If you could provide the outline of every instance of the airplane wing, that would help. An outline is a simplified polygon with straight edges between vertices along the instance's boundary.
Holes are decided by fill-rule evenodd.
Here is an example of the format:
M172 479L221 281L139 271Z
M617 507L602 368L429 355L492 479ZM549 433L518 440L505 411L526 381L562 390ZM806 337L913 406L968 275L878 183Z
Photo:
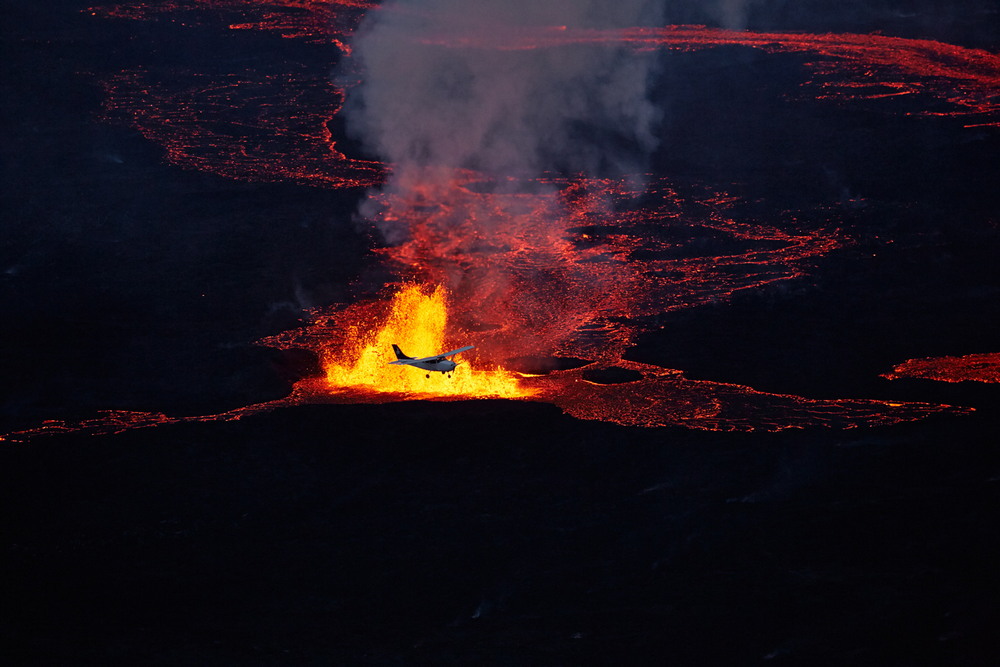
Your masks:
M443 353L422 358L406 359L401 359L390 362L390 365L410 365L418 363L440 360L475 348L470 345Z
M443 358L452 356L469 350L474 349L474 346L470 345L447 352L437 355L432 358Z

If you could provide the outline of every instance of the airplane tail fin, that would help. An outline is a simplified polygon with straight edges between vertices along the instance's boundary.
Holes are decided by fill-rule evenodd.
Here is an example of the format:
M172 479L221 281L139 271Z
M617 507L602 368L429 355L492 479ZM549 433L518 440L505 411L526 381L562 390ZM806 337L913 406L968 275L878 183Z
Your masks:
M392 347L398 360L412 359L412 357L406 356L396 344L392 344Z

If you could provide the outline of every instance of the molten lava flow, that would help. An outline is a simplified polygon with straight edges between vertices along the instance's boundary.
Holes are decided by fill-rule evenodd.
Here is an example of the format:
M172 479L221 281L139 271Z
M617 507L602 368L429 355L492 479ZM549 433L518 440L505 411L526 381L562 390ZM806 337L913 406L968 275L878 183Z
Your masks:
M987 353L961 356L950 356L934 358L912 359L894 367L892 371L881 376L889 379L917 378L954 383L968 381L988 383L1000 383L1000 353Z
M759 49L769 53L814 53L829 59L806 64L820 74L819 85L827 91L819 99L849 100L870 99L923 92L958 108L954 110L926 111L918 115L982 116L982 121L968 126L1000 126L997 116L1000 112L1000 54L928 40L899 38L877 34L830 34L762 33L683 25L658 28L633 28L620 30L568 29L564 26L529 29L518 28L517 33L492 31L474 33L462 38L444 37L430 43L459 48L490 48L500 50L523 50L581 44L626 44L638 50L665 49L689 51L725 46L740 46Z
M95 16L136 20L148 20L158 16L184 16L185 25L196 25L202 22L206 13L221 16L231 30L248 30L273 31L286 38L317 42L330 42L345 52L349 52L346 39L356 27L363 13L376 5L375 0L256 0L163 0L159 2L137 0L108 6L91 7L83 11Z
M557 189L535 194L478 193L473 183L457 180L450 193L437 191L436 205L397 202L389 208L413 231L408 242L383 250L387 258L421 282L404 286L393 299L361 299L344 307L315 311L308 326L283 332L259 342L280 349L308 349L324 360L325 377L301 379L288 397L216 414L186 417L116 411L75 424L54 420L35 428L1 435L0 440L19 442L38 436L79 431L101 434L174 423L238 420L259 413L301 404L389 402L410 399L520 398L551 403L573 417L646 427L678 426L719 431L775 431L816 426L851 428L913 421L934 414L967 414L967 409L944 405L844 399L822 400L760 392L745 386L688 379L679 371L624 360L622 356L646 326L644 318L673 310L725 299L737 291L802 276L810 261L848 242L840 234L795 220L785 226L740 222L727 214L733 198L713 192L684 195L664 180L637 190L616 181L547 183ZM393 342L412 356L427 356L472 343L478 347L450 377L389 364ZM505 358L531 354L581 358L590 362L583 367L520 376L502 368ZM446 235L448 221L497 215L505 222L488 235L474 225ZM650 191L659 195L658 205L634 206L639 197L648 202ZM450 287L420 287L451 282Z
M381 180L382 165L348 158L333 147L326 125L338 111L341 94L328 80L327 71L304 75L293 70L266 74L251 70L223 75L170 71L157 78L144 70L125 71L105 84L110 118L120 118L152 141L165 146L172 162L240 179L259 180L284 179L326 187L369 186ZM817 99L845 102L920 95L927 102L914 114L971 118L967 126L1000 126L1000 55L941 42L876 35L737 32L696 26L602 30L520 26L515 34L499 31L471 33L467 38L440 40L447 47L522 50L580 45L624 45L642 51L656 49L688 52L735 45L775 53L810 53L820 57L804 65L816 73ZM384 11L368 0L277 0L254 2L239 0L169 0L163 3L133 2L87 10L98 16L143 20L158 16L220 14L231 29L277 31L284 37L333 43L346 55L351 55L347 42L365 11ZM247 119L239 112L260 108L256 118ZM247 125L262 139L248 143Z
M834 228L793 219L765 223L737 219L732 213L733 197L690 185L686 193L665 179L651 178L643 185L612 179L551 179L506 185L512 192L496 192L474 179L457 175L445 185L383 196L382 226L397 225L406 241L380 251L404 274L416 275L421 282L446 285L456 302L450 313L460 327L476 331L479 344L497 360L528 355L578 357L615 363L644 328L641 318L658 316L670 311L727 299L734 293L806 275L812 261L850 242Z
M448 313L447 291L441 286L429 291L420 286L411 284L403 287L392 299L386 317L378 328L368 330L355 326L349 340L336 350L328 350L325 364L326 378L331 388L402 394L420 397L516 398L530 396L533 392L521 387L516 376L501 368L484 366L463 356L459 367L448 377L444 373L426 372L421 369L388 364L395 359L391 352L393 343L414 357L429 356L459 347L460 343L447 337Z
M350 158L337 149L328 125L339 109L344 95L330 82L325 70L313 71L287 62L284 71L247 71L208 78L185 71L136 69L124 71L106 80L104 110L107 120L127 122L147 139L163 147L171 163L237 180L265 182L283 181L334 188L370 187L382 181L384 168L380 163Z
M382 223L398 229L393 244L379 251L396 272L410 280L389 302L378 298L315 312L309 325L259 341L268 347L310 349L322 358L326 377L301 379L289 397L213 415L186 417L115 411L78 423L53 422L0 437L11 442L69 430L107 433L162 424L237 419L282 407L310 403L390 402L409 398L502 397L546 401L575 417L635 426L681 426L710 430L772 431L821 425L845 428L890 424L969 410L942 405L843 399L820 400L761 392L743 386L686 379L680 371L626 361L625 353L662 313L725 300L739 291L806 276L812 261L851 242L834 221L817 223L784 213L765 222L742 219L733 213L733 196L646 175L637 180L543 178L498 184L476 173L457 172L382 194ZM165 149L170 162L240 180L285 181L330 188L370 187L381 183L390 166L351 158L335 148L329 127L343 98L322 67L315 71L291 62L277 62L268 72L251 69L222 73L137 69L123 72L106 82L108 117L122 120ZM593 44L682 51L738 46L774 53L809 53L821 56L805 66L818 73L819 98L846 101L916 94L936 105L935 114L980 116L978 125L1000 125L1000 55L935 42L870 35L822 35L738 32L686 26L608 31L520 26L516 34L479 33L441 43L445 47L508 50ZM221 15L230 29L272 31L309 42L331 42L348 55L344 40L373 2L365 0L171 0L158 4L136 1L93 13L140 20L183 12L197 24L205 11ZM472 343L478 347L450 377L389 364L393 342L413 356L428 356ZM520 355L585 359L585 367L520 376L503 368L506 360ZM984 359L930 360L952 370L938 375L997 382L997 354ZM887 377L916 376L919 362L906 362Z

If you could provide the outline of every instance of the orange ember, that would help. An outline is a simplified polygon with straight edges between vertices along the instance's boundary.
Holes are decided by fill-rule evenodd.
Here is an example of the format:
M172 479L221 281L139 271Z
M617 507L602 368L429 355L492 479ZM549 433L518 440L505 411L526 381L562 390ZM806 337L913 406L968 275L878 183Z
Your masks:
M881 376L889 379L916 378L955 383L966 381L974 381L988 383L1000 383L1000 353L988 353L967 355L958 357L952 356L934 358L912 359L894 367L892 371Z
M448 337L448 296L444 287L429 289L416 285L405 285L392 299L387 316L379 328L368 331L353 326L344 345L328 354L325 364L326 378L331 387L359 389L381 393L395 393L412 395L419 398L442 397L514 398L530 396L533 392L520 386L518 377L501 368L484 366L468 358L472 354L466 353L458 360L460 365L451 375L404 366L388 365L394 358L391 346L395 343L408 354L417 357L428 356L468 344L467 340L453 340Z

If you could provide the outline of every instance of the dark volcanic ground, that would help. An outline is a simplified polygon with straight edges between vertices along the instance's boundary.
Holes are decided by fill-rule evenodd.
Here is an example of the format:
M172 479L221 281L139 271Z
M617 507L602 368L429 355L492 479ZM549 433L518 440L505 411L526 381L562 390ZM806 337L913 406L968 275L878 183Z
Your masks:
M881 380L877 375L909 357L998 351L1000 132L962 128L961 120L906 117L869 103L841 107L781 97L802 82L801 59L725 49L681 56L664 72L665 144L654 165L662 173L719 186L747 198L744 214L821 209L841 217L858 242L819 261L812 276L663 318L628 357L684 370L690 376L815 397L879 397L973 405L976 414L870 430L744 434L634 429L568 418L552 406L494 401L298 407L231 423L178 425L103 437L71 435L0 447L4 517L3 651L8 665L602 664L993 665L1000 656L1000 628L998 386ZM85 418L106 407L205 414L285 395L292 381L316 369L310 357L254 347L251 341L297 324L304 308L349 300L352 281L378 282L369 238L350 222L358 194L279 184L240 183L164 164L162 152L128 128L101 123L99 77L168 53L191 62L238 57L239 49L304 49L274 36L241 34L220 48L208 28L178 45L178 26L88 21L69 0L40 8L4 3L2 76L3 238L1 249L0 432L31 426L46 418ZM962 20L938 29L981 47L991 32ZM830 30L871 30L863 12L847 12Z

